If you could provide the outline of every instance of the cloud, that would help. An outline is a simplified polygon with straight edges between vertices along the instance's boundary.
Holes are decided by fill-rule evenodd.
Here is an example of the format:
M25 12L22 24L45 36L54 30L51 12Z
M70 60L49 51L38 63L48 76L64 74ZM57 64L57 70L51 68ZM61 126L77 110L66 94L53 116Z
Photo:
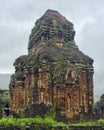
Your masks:
M103 89L104 81L104 72L103 63L104 65L103 57L104 43L103 45L104 39L104 31L103 27L104 21L104 10L103 6L104 4L104 0L66 0L62 1L58 0L37 0L39 1L33 0L9 0L7 3L7 0L2 0L4 1L0 1L0 73L9 73L14 72L13 63L18 56L22 55L27 54L28 39L30 34L31 30L35 24L35 21L42 16L47 9L52 9L57 10L63 15L70 21L73 22L75 28L76 34L75 39L76 43L82 51L86 54L90 56L94 59L94 63L95 73L94 72L95 95L101 95ZM99 87L100 89L97 88Z

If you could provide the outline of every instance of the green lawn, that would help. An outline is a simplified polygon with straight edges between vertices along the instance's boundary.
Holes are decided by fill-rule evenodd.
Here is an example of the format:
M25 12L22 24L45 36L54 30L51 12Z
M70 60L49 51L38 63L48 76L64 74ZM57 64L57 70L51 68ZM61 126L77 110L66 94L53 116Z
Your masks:
M54 120L50 117L43 118L37 117L35 118L4 118L0 119L0 125L6 125L4 126L13 125L25 126L32 123L43 124L51 125L60 126L72 125L79 126L87 126L100 125L104 125L104 119L99 119L99 120L95 122L96 121L87 121L76 123L74 124L73 122L73 124L69 122L69 123L66 124L62 122L58 122Z

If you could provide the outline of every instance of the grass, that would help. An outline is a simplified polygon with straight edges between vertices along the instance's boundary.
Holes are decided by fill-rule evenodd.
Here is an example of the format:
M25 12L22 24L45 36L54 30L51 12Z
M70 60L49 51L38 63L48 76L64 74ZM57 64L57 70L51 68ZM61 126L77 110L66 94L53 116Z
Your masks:
M7 125L5 126L10 125L21 125L19 126L24 125L26 125L30 123L39 123L42 124L40 123L45 124L49 124L49 125L57 123L55 121L49 117L43 118L45 119L38 117L34 118L4 118L0 119L0 125Z
M5 125L6 126L13 125L24 126L34 123L39 124L43 124L57 126L89 126L100 125L104 126L104 119L100 119L97 121L96 122L94 121L78 122L80 123L72 124L70 123L66 124L62 122L58 122L53 119L50 117L40 118L42 117L37 117L35 118L4 118L0 119L0 125Z
M71 124L69 125L78 126L92 126L97 125L97 122L89 121L85 122L80 122L75 124Z

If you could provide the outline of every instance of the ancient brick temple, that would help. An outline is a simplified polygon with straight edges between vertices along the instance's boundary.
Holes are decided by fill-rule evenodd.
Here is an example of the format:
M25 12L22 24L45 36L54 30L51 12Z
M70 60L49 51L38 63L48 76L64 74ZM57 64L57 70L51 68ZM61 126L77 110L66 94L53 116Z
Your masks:
M75 43L74 39L75 33L72 22L70 22L58 12L51 10L47 10L41 18L36 21L35 26L32 31L29 37L28 51L28 55L23 55L16 59L14 64L15 68L15 73L11 77L10 87L11 99L11 110L17 111L22 108L28 107L30 104L39 103L51 104L60 109L61 114L67 117L72 117L76 114L78 114L82 111L88 113L90 108L92 108L93 102L93 60L80 51Z

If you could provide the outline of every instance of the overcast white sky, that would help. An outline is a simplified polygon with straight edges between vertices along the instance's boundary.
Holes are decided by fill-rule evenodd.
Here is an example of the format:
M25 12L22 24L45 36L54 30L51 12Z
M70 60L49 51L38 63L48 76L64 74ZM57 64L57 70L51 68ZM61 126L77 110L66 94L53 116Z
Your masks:
M95 71L94 76L94 88L96 100L102 92L103 94L104 92L104 66L103 68L104 60L104 43L103 45L104 39L104 0L0 0L0 73L14 73L14 69L13 64L16 58L20 56L21 55L27 54L28 41L29 35L31 31L35 24L35 21L42 16L47 9L51 9L56 10L58 11L74 24L74 26L76 33L75 40L80 50L94 59L94 67Z

